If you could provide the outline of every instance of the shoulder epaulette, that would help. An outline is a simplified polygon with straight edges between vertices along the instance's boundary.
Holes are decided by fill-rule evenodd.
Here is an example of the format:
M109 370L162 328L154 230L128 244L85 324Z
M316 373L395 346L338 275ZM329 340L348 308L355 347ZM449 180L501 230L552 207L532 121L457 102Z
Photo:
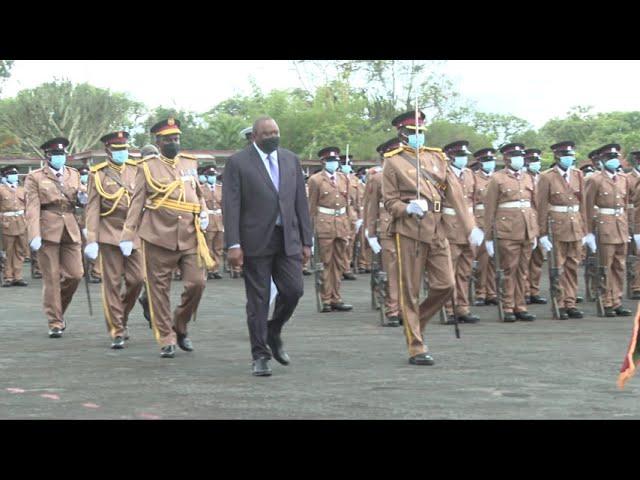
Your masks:
M435 147L422 147L423 150L432 151L436 152L443 153L442 149Z
M108 163L109 162L105 161L98 164L94 165L91 166L90 169L91 172L96 172L107 166Z
M136 166L138 165L138 163L137 161L132 159L129 159L124 162L129 165Z
M136 160L135 161L136 165L139 165L151 159L158 158L159 158L159 156L154 154L140 158L142 159Z
M400 147L398 148L385 153L384 154L383 156L386 158L392 157L392 156L396 155L404 150L402 147Z
M193 160L197 160L197 156L196 158L195 156L190 154L180 153L180 155L181 157Z

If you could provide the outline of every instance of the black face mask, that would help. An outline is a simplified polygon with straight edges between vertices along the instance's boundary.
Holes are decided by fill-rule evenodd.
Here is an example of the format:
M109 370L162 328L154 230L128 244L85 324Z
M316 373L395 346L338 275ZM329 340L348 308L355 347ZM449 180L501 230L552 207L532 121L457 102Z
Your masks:
M176 143L167 143L169 144L164 144L161 149L163 155L167 158L174 159L180 150L180 145Z
M263 152L269 154L276 150L279 146L280 136L272 137L266 139L261 142L258 146Z

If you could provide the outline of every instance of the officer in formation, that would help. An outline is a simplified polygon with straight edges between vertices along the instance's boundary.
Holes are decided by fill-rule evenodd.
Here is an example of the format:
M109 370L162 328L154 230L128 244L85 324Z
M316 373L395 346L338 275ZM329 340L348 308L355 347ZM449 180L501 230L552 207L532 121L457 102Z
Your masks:
M0 220L2 224L0 228L0 256L4 257L3 287L24 286L28 285L23 278L23 264L28 251L26 239L26 233L27 227L25 217L26 196L24 187L18 184L18 170L14 167L8 166L2 169L2 176L6 181L0 185Z
M401 144L397 138L393 138L376 147L380 156L381 166L369 169L365 195L367 207L365 218L366 222L364 227L367 240L374 254L381 253L382 269L387 275L387 290L385 294L385 326L396 327L400 325L400 308L398 298L398 260L394 236L389 230L392 222L392 217L389 211L385 208L382 190L382 167L384 163L385 155L391 156L403 150Z
M425 139L424 113L411 111L397 116L392 122L398 133L401 149L392 155L385 157L382 189L385 207L392 217L392 223L389 230L395 237L398 259L399 295L410 365L433 365L434 361L423 338L423 332L427 323L444 305L454 292L454 272L452 267L451 252L443 219L442 209L444 200L454 210L461 229L469 239L471 246L476 247L482 243L484 236L482 231L476 227L474 216L469 210L459 181L448 166L447 159L440 149L424 147ZM428 297L421 303L419 299L426 267L429 286Z
M629 153L628 160L632 168L627 175L629 181L630 199L634 205L634 215L635 213L635 205L637 202L636 198L640 193L640 151L633 151ZM635 273L631 287L632 299L636 300L640 299L640 260L635 265ZM634 217L629 217L630 226L632 227L632 233L634 236L640 234L640 230L635 227L635 214ZM636 248L635 253L637 257L640 249Z
M542 275L542 268L544 260L544 256L541 245L539 243L532 252L528 267L521 274L526 275L527 279L525 283L525 300L526 304L546 304L548 300L540 295L540 283ZM534 184L537 187L540 178L541 162L541 150L533 148L524 150L525 166L526 173L531 176Z
M136 235L133 240L133 251L126 257L120 248L120 240L127 215L133 196L138 168L137 163L129 158L128 132L118 131L103 136L100 140L104 145L108 160L91 168L89 184L89 199L86 209L87 244L83 253L91 260L98 261L102 275L102 300L107 330L112 341L111 348L120 350L129 338L127 326L129 315L142 289L143 279L142 256L140 252L140 240ZM124 279L124 291L121 287Z
M322 299L322 312L341 311L352 311L352 306L344 303L340 293L341 280L347 263L348 251L351 245L352 225L350 191L351 187L348 177L339 171L340 161L339 155L341 150L337 147L326 147L319 151L318 155L323 163L324 168L310 177L308 182L309 190L309 205L316 243L313 248L319 248L320 257L324 267L322 274L323 286L321 295Z
M87 244L86 211L85 206L77 206L75 215L81 232L82 240L82 250L84 250ZM94 284L101 283L101 269L99 263L94 259L87 257L87 266L89 270L89 282ZM90 169L86 166L82 165L77 169L80 174L81 186L81 191L88 193L88 184Z
M352 168L353 155L349 155L348 159L346 155L340 155L340 160L341 164L340 171L348 178L349 184L349 198L351 205L350 211L351 223L351 235L349 241L349 247L347 251L346 263L344 267L343 280L355 280L357 279L352 270L356 245L360 247L359 258L362 254L364 247L360 239L360 233L363 222L364 204L363 206L364 194L364 186ZM354 264L353 269L358 270L359 265Z
M40 266L43 276L43 306L49 329L49 335L52 339L61 337L66 326L63 316L83 276L81 244L81 233L74 214L77 205L85 205L89 199L86 193L82 191L79 171L65 164L69 142L66 138L58 137L43 143L40 148L44 151L47 165L28 174L25 181L26 199L26 217L30 249L38 252Z
M151 130L161 155L145 157L138 168L134 190L119 244L124 257L129 257L134 252L136 239L140 237L143 268L147 291L151 321L155 338L161 347L161 357L174 358L176 344L185 351L193 351L193 345L188 336L187 325L196 312L205 286L205 269L213 269L214 263L209 253L204 232L209 224L209 215L198 179L197 161L195 157L180 153L180 121L170 118L154 125ZM181 270L184 288L181 302L172 315L170 309L170 290L172 273L177 267Z
M204 180L201 186L209 214L209 222L206 233L207 244L215 264L214 270L208 272L208 279L223 279L220 270L223 266L224 231L222 211L222 189L221 185L217 184L217 178L219 173L215 166L206 166L201 169L201 174Z

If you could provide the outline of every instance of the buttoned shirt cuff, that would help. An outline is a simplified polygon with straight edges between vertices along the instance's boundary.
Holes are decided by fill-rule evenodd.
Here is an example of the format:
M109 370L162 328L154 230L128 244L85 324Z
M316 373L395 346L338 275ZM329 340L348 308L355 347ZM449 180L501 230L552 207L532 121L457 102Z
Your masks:
M228 247L229 251L231 249L240 248L240 244L235 244Z

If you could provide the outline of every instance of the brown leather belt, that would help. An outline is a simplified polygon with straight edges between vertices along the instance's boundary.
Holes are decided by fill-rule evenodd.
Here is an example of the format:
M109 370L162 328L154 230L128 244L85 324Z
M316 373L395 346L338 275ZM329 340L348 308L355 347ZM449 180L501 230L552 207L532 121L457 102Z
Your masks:
M75 211L75 207L62 206L57 204L44 204L46 205L41 205L41 210L53 211L54 212L62 214L65 213L74 213Z

